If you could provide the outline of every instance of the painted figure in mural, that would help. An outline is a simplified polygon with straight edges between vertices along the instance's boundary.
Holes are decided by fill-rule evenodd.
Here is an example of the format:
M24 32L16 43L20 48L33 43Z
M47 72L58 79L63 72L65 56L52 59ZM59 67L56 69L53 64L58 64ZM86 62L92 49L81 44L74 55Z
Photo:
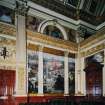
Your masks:
M44 33L45 34L56 38L63 39L62 33L61 32L57 27L53 26L47 26Z
M30 80L28 82L28 93L31 93L34 89L34 87Z
M38 92L38 82L36 80L35 85L35 92Z
M57 79L56 77L56 81L54 85L55 90L59 90L63 91L64 89L64 79L61 75L58 75Z
M12 19L11 17L10 10L9 12L7 8L4 8L0 6L0 20L3 21L10 23L12 23Z
M34 32L37 28L37 19L34 17L30 19L33 19L31 20L30 20L28 28L29 26L31 30L32 29Z
M69 91L71 95L75 93L75 73L73 72L69 72Z
M27 27L28 29L33 31L37 31L38 27L42 20L41 19L37 17L27 16Z

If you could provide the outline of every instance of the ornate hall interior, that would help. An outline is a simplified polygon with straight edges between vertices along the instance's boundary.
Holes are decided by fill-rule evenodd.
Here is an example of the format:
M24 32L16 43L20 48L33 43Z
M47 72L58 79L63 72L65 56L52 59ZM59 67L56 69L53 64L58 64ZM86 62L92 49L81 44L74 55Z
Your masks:
M105 0L0 0L0 105L105 105Z

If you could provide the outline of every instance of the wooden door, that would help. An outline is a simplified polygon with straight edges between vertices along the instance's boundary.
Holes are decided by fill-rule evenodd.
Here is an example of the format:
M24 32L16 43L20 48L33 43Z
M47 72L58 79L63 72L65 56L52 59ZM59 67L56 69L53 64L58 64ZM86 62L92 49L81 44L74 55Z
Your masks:
M102 70L98 71L94 71L88 72L86 74L86 87L87 95L90 96L102 96Z
M86 92L87 96L102 96L102 89L103 91L102 86L102 66L99 65L99 66L96 64L92 64L88 65L88 67L86 69Z
M9 97L12 97L14 93L15 81L15 71L11 70L0 70L0 102L1 104L0 105L12 105L8 103L11 103L11 100L8 99L12 99Z

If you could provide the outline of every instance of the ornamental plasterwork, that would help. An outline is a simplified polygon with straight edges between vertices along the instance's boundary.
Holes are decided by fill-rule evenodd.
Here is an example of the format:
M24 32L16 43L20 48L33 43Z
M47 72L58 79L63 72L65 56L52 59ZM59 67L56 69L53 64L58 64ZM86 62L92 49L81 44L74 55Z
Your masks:
M28 40L32 40L31 41L40 43L53 46L66 49L69 51L71 51L75 53L77 52L77 47L78 45L69 41L62 40L50 37L47 36L36 32L34 32L27 30ZM80 43L81 50L82 56L86 56L91 54L95 52L96 51L98 51L104 48L103 46L105 46L105 45L101 44L103 45L98 45L95 47L91 48L88 50L82 52L82 49L90 48L89 47L98 43L104 41L105 37L105 30L102 31L97 33L97 35L94 35L86 40ZM0 33L3 34L11 36L15 36L16 34L16 30L15 26L9 25L5 23L0 23ZM14 42L13 40L13 42L11 41L13 44ZM31 45L30 47L32 48Z
M24 85L25 77L24 79L25 73L25 68L21 67L17 68L19 69L18 72L18 82L19 80L18 87L19 90L24 90Z
M103 41L104 39L105 41L105 30L101 31L103 32L97 33L97 34L92 36L80 43L81 50L82 49L84 49L89 47L93 45Z
M16 35L16 30L15 26L4 23L1 23L0 21L0 32L1 34L12 35L10 36Z
M38 33L27 30L28 39L35 42L35 41L39 43L45 44L58 47L61 48L63 48L73 52L73 51L76 52L77 52L77 44L73 43L69 41L62 40L50 37L51 36L48 36Z
M4 48L5 46L6 50L6 54L5 59L3 55L0 56L0 62L1 60L0 65L4 66L2 65L5 65L5 67L8 66L6 67L11 66L15 66L16 64L16 46L14 45L16 45L14 40L11 40L0 36L0 51L2 55Z
M75 53L77 52L77 44L73 43L69 41L62 40L50 37L36 32L34 32L27 30L28 40L32 40L31 41L40 43L49 45L57 47L66 49ZM0 24L0 33L3 34L10 35L11 36L15 36L16 34L16 30L15 26L8 25L1 23Z
M90 55L95 54L95 53L105 49L105 43L101 44L97 46L83 52L81 52L81 56L85 57Z

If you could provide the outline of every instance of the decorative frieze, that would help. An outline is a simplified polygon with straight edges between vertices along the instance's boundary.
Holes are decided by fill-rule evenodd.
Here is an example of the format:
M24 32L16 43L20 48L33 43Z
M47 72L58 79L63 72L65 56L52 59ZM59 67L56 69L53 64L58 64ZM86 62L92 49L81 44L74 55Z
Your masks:
M40 33L34 32L27 30L27 32L28 40L32 40L31 41L40 43L49 45L61 48L63 48L75 53L77 52L77 44L72 42L58 39L50 37L51 36L47 36ZM10 35L11 36L15 36L16 34L16 30L15 26L13 26L6 24L0 23L0 33L3 34Z
M103 41L105 38L105 30L103 30L103 31L92 36L85 40L80 43L80 45L81 49L85 49L98 43Z
M14 36L16 35L16 30L15 26L8 24L0 22L0 34L4 34Z
M103 44L105 43L101 44L90 49L84 51L82 52L81 50L81 56L84 57L91 55L104 49L105 49L105 44Z
M50 37L51 36L47 36L40 33L34 32L27 30L28 41L29 40L35 42L36 42L44 44L53 46L66 49L75 53L76 53L78 49L77 48L78 44L73 43L69 41L62 40ZM82 56L85 56L90 55L105 48L105 44L103 43L89 49L89 47L98 43L104 41L105 37L104 33L105 30L104 30L99 33L98 31L97 35L93 35L93 36L80 43L81 53ZM11 36L15 36L16 34L16 30L15 26L4 23L0 23L0 33L3 34ZM15 44L14 43L16 42L12 40L11 43ZM5 42L8 44L9 44L9 42ZM31 46L30 44L30 48L32 48ZM88 48L88 50L84 50L86 49Z
M50 37L50 36L43 35L39 33L33 32L28 30L27 32L28 38L29 40L38 42L39 43L43 43L44 44L53 46L66 49L75 53L77 52L77 44L76 44L72 42L58 39Z

